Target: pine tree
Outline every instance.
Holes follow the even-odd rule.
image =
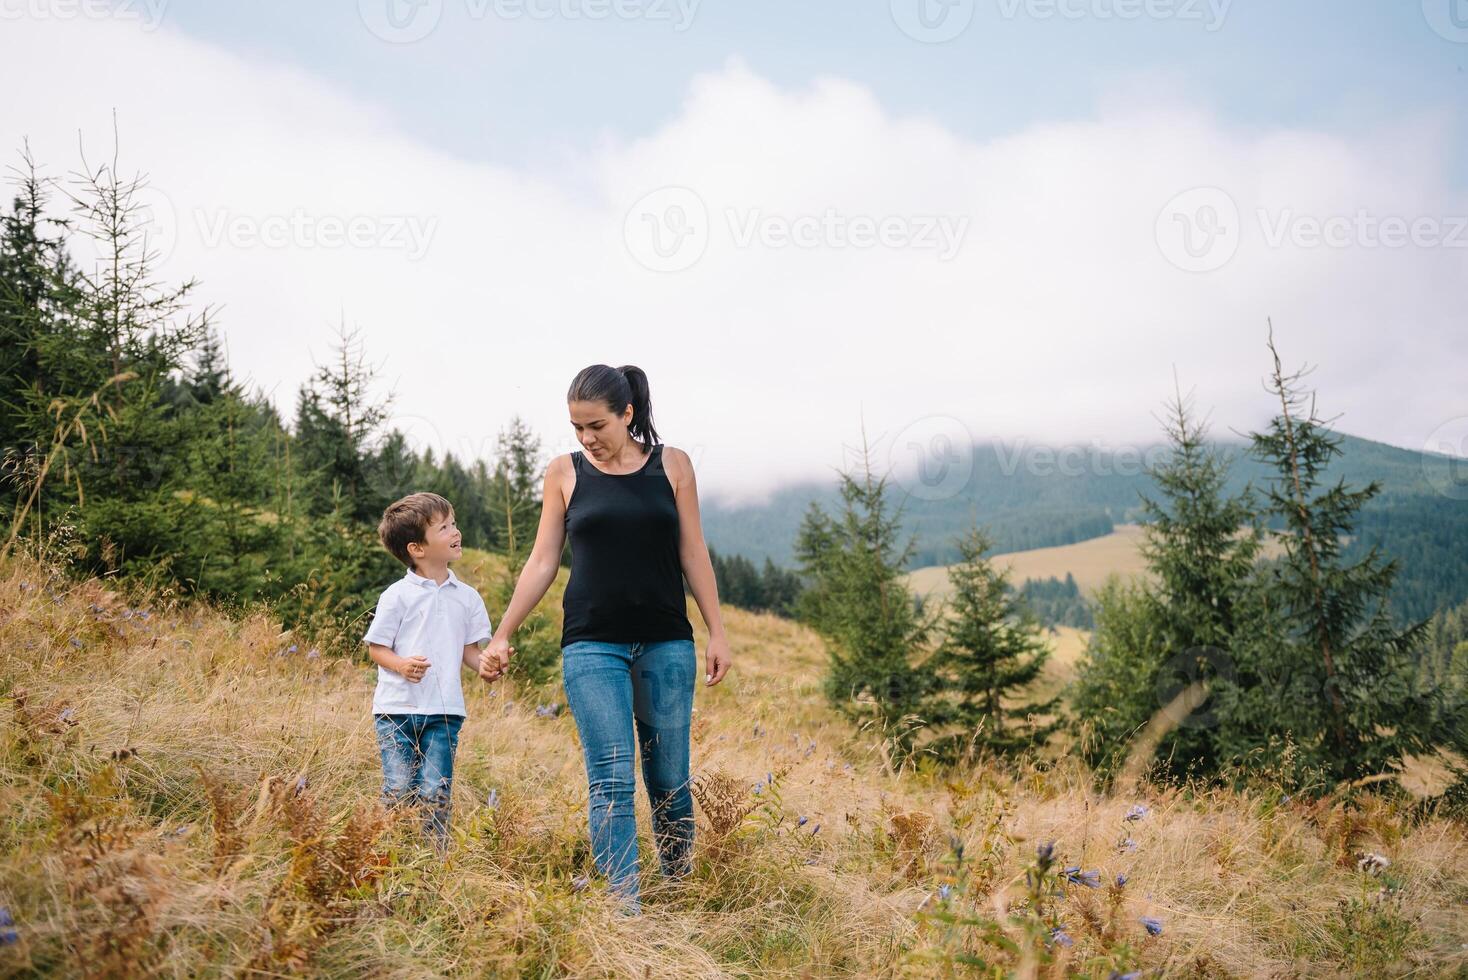
[[[1190,401],[1177,389],[1162,421],[1171,451],[1164,462],[1149,472],[1161,499],[1142,497],[1145,535],[1141,551],[1156,582],[1147,592],[1149,610],[1158,624],[1157,672],[1150,687],[1156,710],[1168,709],[1179,725],[1159,734],[1155,752],[1172,775],[1215,771],[1221,756],[1214,742],[1213,692],[1235,679],[1236,640],[1242,621],[1253,627],[1250,582],[1261,547],[1251,491],[1225,496],[1230,460],[1208,440],[1206,422],[1196,419]]]
[[[924,725],[934,689],[933,675],[922,659],[933,625],[921,617],[901,576],[913,543],[900,544],[900,515],[889,511],[886,480],[873,478],[868,450],[864,444],[860,476],[841,473],[842,512],[833,519],[814,501],[805,515],[795,550],[810,587],[801,600],[802,617],[826,642],[831,660],[824,691],[836,710],[855,720],[872,721],[891,741],[900,757],[912,754],[918,729]]]
[[[491,481],[493,543],[495,547],[502,548],[517,561],[527,554],[533,542],[541,508],[539,478],[543,470],[541,441],[520,416],[515,415],[498,435],[495,467]]]
[[[1267,744],[1270,737],[1288,733],[1299,748],[1301,766],[1335,779],[1351,780],[1398,771],[1405,756],[1432,753],[1450,737],[1449,722],[1439,692],[1413,686],[1414,651],[1426,633],[1426,621],[1399,628],[1392,622],[1388,604],[1396,568],[1374,548],[1353,564],[1342,559],[1342,540],[1354,531],[1361,508],[1380,491],[1376,482],[1360,489],[1325,482],[1328,465],[1340,452],[1340,440],[1316,414],[1314,397],[1301,387],[1306,370],[1285,373],[1270,329],[1269,348],[1274,365],[1266,386],[1279,400],[1281,410],[1265,432],[1252,434],[1253,452],[1277,472],[1266,491],[1267,515],[1279,523],[1285,558],[1269,567],[1265,586],[1278,627],[1256,637],[1254,669],[1269,680],[1241,692],[1237,703],[1228,707],[1225,725],[1239,733],[1232,741],[1237,755]]]
[[[1155,740],[1141,750],[1154,753],[1172,776],[1215,771],[1221,762],[1215,743],[1215,704],[1210,698],[1224,697],[1219,687],[1233,678],[1238,633],[1244,620],[1252,631],[1250,578],[1261,546],[1249,491],[1225,497],[1230,462],[1207,438],[1207,425],[1196,418],[1190,402],[1176,389],[1161,421],[1171,449],[1165,460],[1149,472],[1158,496],[1142,496],[1145,534],[1142,549],[1153,581],[1132,587],[1112,585],[1098,597],[1095,632],[1074,684],[1071,699],[1083,755],[1105,775],[1130,754],[1131,741],[1147,722],[1167,709],[1171,727],[1154,729]]]
[[[338,512],[351,521],[374,524],[390,500],[372,478],[376,439],[388,415],[388,399],[375,399],[376,372],[367,362],[360,331],[340,326],[330,362],[319,367],[308,384],[299,389],[296,416],[297,461],[311,491],[309,499],[310,514],[323,517]]]
[[[931,711],[933,727],[960,729],[926,744],[923,749],[950,763],[972,756],[975,751],[1007,755],[1042,744],[1060,725],[1054,715],[1059,698],[1023,703],[1023,692],[1042,674],[1049,652],[1033,616],[1010,586],[1007,572],[996,569],[985,556],[992,548],[992,540],[977,527],[958,542],[960,561],[947,569],[953,592],[947,601],[948,615],[940,627],[942,637],[931,663],[945,696]]]

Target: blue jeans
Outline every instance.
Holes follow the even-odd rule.
[[[425,805],[424,832],[440,850],[446,845],[451,811],[451,794],[454,758],[459,734],[464,718],[458,715],[376,714],[375,726],[383,767],[383,800],[391,808],[412,804]]]
[[[692,798],[689,787],[690,725],[696,673],[695,646],[690,639],[644,643],[576,641],[562,648],[563,679],[568,705],[574,717],[582,745],[589,786],[589,824],[594,860],[631,915],[640,912],[639,865],[634,804],[634,758],[640,754],[644,784],[652,807],[653,829],[663,875],[682,878],[690,872],[694,827]]]

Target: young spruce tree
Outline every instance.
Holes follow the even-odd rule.
[[[977,527],[958,542],[961,560],[947,571],[953,590],[948,600],[948,615],[940,627],[941,641],[931,663],[946,696],[930,711],[934,728],[958,728],[927,743],[923,749],[950,763],[984,752],[1006,755],[1039,745],[1059,726],[1053,715],[1059,698],[1024,703],[1023,691],[1039,677],[1050,654],[1035,618],[1009,585],[1007,573],[996,569],[985,556],[993,542]]]
[[[886,480],[873,477],[869,452],[864,444],[860,475],[841,473],[842,512],[832,518],[815,502],[808,508],[798,536],[796,554],[811,587],[801,597],[802,618],[825,640],[831,657],[825,692],[832,705],[852,720],[873,722],[903,758],[912,753],[918,730],[926,723],[934,687],[932,672],[922,658],[933,625],[920,614],[901,576],[913,542],[900,543],[900,514],[890,509]]]

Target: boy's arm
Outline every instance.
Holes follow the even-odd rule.
[[[487,657],[478,642],[465,645],[463,652],[463,662],[465,666],[477,673],[487,681],[492,681],[498,678],[501,673],[497,660],[491,657]]]
[[[497,659],[484,657],[480,644],[487,642],[492,636],[493,632],[487,609],[476,589],[465,629],[463,656],[463,664],[477,672],[488,681],[494,680],[500,673]]]
[[[404,658],[398,655],[390,648],[378,643],[369,643],[369,656],[377,665],[402,676],[411,682],[416,683],[421,680],[430,662],[424,657]]]

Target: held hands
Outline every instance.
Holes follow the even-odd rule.
[[[415,684],[420,682],[430,665],[430,661],[420,655],[411,657],[402,658],[397,670],[408,681]]]
[[[506,639],[496,638],[491,640],[489,645],[481,651],[479,659],[479,673],[481,677],[490,682],[499,678],[507,668],[514,649]]]

